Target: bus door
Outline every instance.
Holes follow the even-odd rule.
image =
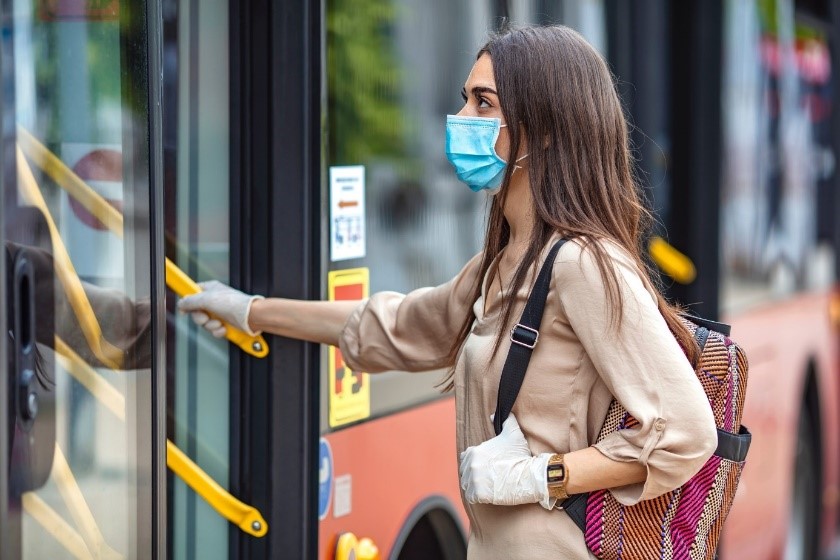
[[[230,142],[229,4],[227,0],[174,0],[163,3],[163,95],[164,205],[165,256],[196,281],[216,280],[245,288],[231,279],[231,217]],[[249,540],[265,535],[269,528],[253,506],[252,497],[240,494],[231,464],[231,393],[235,387],[230,378],[231,360],[258,360],[223,339],[216,339],[185,315],[175,312],[176,297],[170,297],[167,310],[167,436],[198,467],[226,491],[246,501],[236,509],[246,514],[228,520],[213,507],[206,494],[197,493],[182,476],[171,477],[168,489],[168,556],[179,558],[228,558],[231,534],[242,532],[242,539]],[[252,515],[250,524],[242,521]]]
[[[143,0],[83,2],[12,0],[2,3],[2,197],[0,203],[3,249],[4,338],[0,356],[6,365],[1,404],[0,475],[2,558],[154,558],[160,556],[163,474],[162,392],[158,317],[162,319],[162,247],[155,234],[159,196],[157,145],[159,115],[149,95],[156,95],[155,16]]]

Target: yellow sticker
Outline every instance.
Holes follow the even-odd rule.
[[[352,371],[344,362],[340,349],[330,346],[329,351],[329,427],[337,427],[370,417],[370,393],[369,374]],[[328,297],[329,301],[359,300],[369,296],[369,271],[366,267],[328,272]]]

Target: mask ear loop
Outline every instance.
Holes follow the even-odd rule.
[[[514,174],[517,169],[522,169],[522,166],[516,164],[520,161],[528,157],[529,153],[527,153],[522,156],[516,159],[514,163]],[[500,128],[503,128],[509,126],[506,124],[500,124]]]

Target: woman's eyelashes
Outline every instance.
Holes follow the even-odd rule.
[[[479,109],[487,109],[492,107],[492,105],[488,98],[479,94],[480,93],[475,92],[474,95]],[[465,89],[463,87],[460,93],[464,103],[469,103],[469,97]]]

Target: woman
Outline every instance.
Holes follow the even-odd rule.
[[[364,302],[308,302],[248,296],[218,283],[207,284],[205,292],[182,300],[180,307],[217,336],[224,336],[225,326],[211,315],[251,332],[261,331],[338,346],[350,368],[368,372],[449,368],[448,386],[456,392],[457,438],[464,503],[471,522],[469,558],[548,559],[590,558],[582,534],[564,512],[552,509],[559,496],[609,488],[624,505],[651,498],[680,486],[704,464],[716,447],[716,431],[708,402],[687,358],[698,353],[694,341],[652,283],[641,256],[643,228],[648,219],[633,178],[626,124],[609,70],[600,55],[576,32],[561,26],[511,30],[492,39],[482,48],[462,91],[465,107],[447,120],[447,153],[459,176],[473,191],[489,191],[493,197],[484,249],[449,283],[407,294],[379,293]],[[551,246],[561,237],[570,240],[558,252],[539,338],[513,412],[496,438],[490,416],[495,409],[500,376],[510,343],[507,333],[519,318],[537,271]],[[615,433],[593,446],[613,395],[639,421],[639,426]],[[566,465],[565,487],[547,486],[549,460]]]

